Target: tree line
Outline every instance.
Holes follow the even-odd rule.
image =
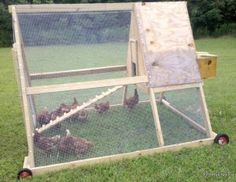
[[[196,38],[208,36],[218,36],[231,34],[230,35],[236,36],[236,0],[188,0],[188,8],[194,36]],[[0,3],[0,47],[11,46],[12,42],[12,27],[11,16],[8,12],[8,5],[15,4],[34,4],[57,3],[101,3],[124,2],[135,2],[138,0],[1,0]],[[167,1],[165,0],[145,0],[148,1]],[[170,1],[179,1],[177,0],[167,0]]]

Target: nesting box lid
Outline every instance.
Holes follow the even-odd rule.
[[[146,3],[144,6],[140,3],[135,4],[135,9],[136,11],[138,28],[141,46],[143,51],[143,55],[147,73],[149,78],[149,87],[156,87],[200,82],[201,79],[197,63],[195,46],[190,23],[187,9],[186,2],[159,2],[157,3]]]

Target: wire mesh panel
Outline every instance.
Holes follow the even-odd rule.
[[[207,138],[205,129],[204,124],[203,109],[200,102],[200,97],[199,93],[198,88],[192,88],[188,89],[179,90],[164,92],[163,94],[163,98],[162,102],[157,102],[158,106],[159,115],[165,143],[165,145],[172,144],[181,143],[195,140],[200,139]]]
[[[40,130],[34,131],[35,158],[36,166],[41,166],[58,163],[91,158],[135,151],[150,148],[154,148],[158,146],[157,137],[150,102],[146,99],[150,97],[135,86],[129,85],[126,97],[123,101],[124,87],[118,87],[94,89],[90,89],[75,91],[60,92],[47,94],[34,95],[34,99],[37,115],[36,120],[36,127]],[[78,107],[84,105],[90,102],[85,108],[61,121],[47,129],[41,129],[48,125],[53,120],[58,120],[64,113],[69,114]],[[99,96],[100,100],[96,100]]]
[[[128,42],[131,11],[104,11],[94,12],[74,12],[24,13],[18,13],[19,24],[21,29],[23,44],[24,55],[29,69],[30,74],[46,72],[51,72],[67,70],[72,70],[117,65],[126,63],[126,57],[128,46]],[[76,78],[61,78],[59,82],[81,81]],[[57,82],[59,80],[51,80],[49,83]],[[115,75],[119,77],[123,75]]]

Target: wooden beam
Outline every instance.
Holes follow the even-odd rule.
[[[52,72],[34,73],[30,74],[30,79],[34,80],[35,79],[41,79],[56,78],[61,77],[76,76],[80,75],[95,74],[111,72],[126,71],[126,65],[118,65],[116,66],[98,67],[94,68],[78,69],[74,70],[58,71]]]
[[[189,83],[191,84],[178,85],[168,86],[153,88],[155,94],[156,93],[165,92],[167,91],[178,90],[192,88],[200,87],[202,84],[203,83]]]
[[[150,99],[152,110],[153,115],[154,119],[154,121],[156,129],[157,141],[158,139],[159,146],[164,146],[164,142],[161,126],[159,118],[158,110],[157,109],[156,100],[154,92],[152,88],[151,87],[149,92],[150,94]]]
[[[12,7],[12,13],[14,30],[15,36],[16,44],[15,44],[17,52],[17,57],[19,73],[21,89],[21,96],[23,109],[26,132],[27,137],[28,149],[28,159],[30,167],[34,167],[34,154],[33,145],[32,132],[33,128],[31,119],[30,118],[29,104],[28,101],[26,93],[26,89],[27,85],[25,76],[24,63],[22,52],[21,43],[19,26],[18,22],[18,18],[16,12],[15,7]]]
[[[131,159],[135,157],[143,156],[148,155],[152,155],[169,151],[175,152],[173,151],[178,151],[184,148],[193,148],[213,144],[214,140],[214,138],[206,138],[208,139],[194,140],[196,141],[187,142],[179,144],[175,144],[156,148],[143,150],[120,154],[113,155],[101,157],[92,158],[88,159],[74,161],[65,163],[61,163],[52,165],[43,166],[32,168],[31,169],[33,173],[34,176],[40,175],[49,172],[54,172],[65,169],[78,167],[91,165],[93,164],[108,163],[113,161],[117,161],[125,159]]]
[[[100,80],[96,81],[91,81],[75,83],[61,84],[52,85],[42,86],[28,87],[26,90],[26,91],[28,95],[37,94],[47,93],[64,91],[68,91],[84,89],[99,88],[103,87],[122,86],[133,84],[143,83],[147,83],[148,81],[147,77],[145,76],[139,76],[135,77],[129,77],[113,79]]]
[[[92,4],[51,4],[31,5],[14,5],[16,9],[17,13],[25,13],[44,12],[74,12],[93,11],[107,11],[126,10],[132,10],[133,8],[134,3],[94,3]],[[10,5],[9,10],[10,11],[12,11],[12,7]]]
[[[205,134],[207,133],[206,129],[195,121],[180,111],[174,107],[168,102],[164,99],[161,100],[161,101],[164,105],[165,106],[170,110],[178,115],[184,119],[185,119],[186,122],[199,131]]]
[[[208,136],[208,137],[212,137],[213,136],[212,133],[212,129],[210,121],[210,119],[207,107],[204,93],[203,88],[203,86],[200,86],[199,88],[200,96],[200,100],[201,104],[204,117],[204,123]]]

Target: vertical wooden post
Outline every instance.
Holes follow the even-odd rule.
[[[203,88],[203,87],[201,84],[200,87],[198,89],[200,93],[200,98],[201,104],[203,111],[204,119],[204,123],[207,133],[208,137],[214,137],[212,130],[211,123],[210,124],[210,119],[207,107],[204,93]]]
[[[32,136],[32,132],[33,130],[32,123],[30,119],[30,115],[28,99],[26,93],[26,82],[24,66],[23,57],[22,52],[20,35],[18,18],[16,12],[15,6],[13,6],[12,9],[12,13],[14,29],[15,34],[17,54],[17,58],[19,69],[19,73],[21,86],[21,90],[22,102],[24,113],[24,118],[26,131],[28,147],[28,167],[32,167],[31,168],[35,166],[34,159],[33,141]]]
[[[125,87],[124,85],[123,93],[122,104],[124,105],[125,100],[127,97],[128,85],[126,85]]]
[[[151,88],[149,89],[150,97],[150,101],[152,109],[153,117],[154,117],[154,121],[156,129],[157,139],[159,143],[159,146],[164,146],[164,141],[161,127],[160,123],[159,116],[157,108],[155,95],[153,89]]]

